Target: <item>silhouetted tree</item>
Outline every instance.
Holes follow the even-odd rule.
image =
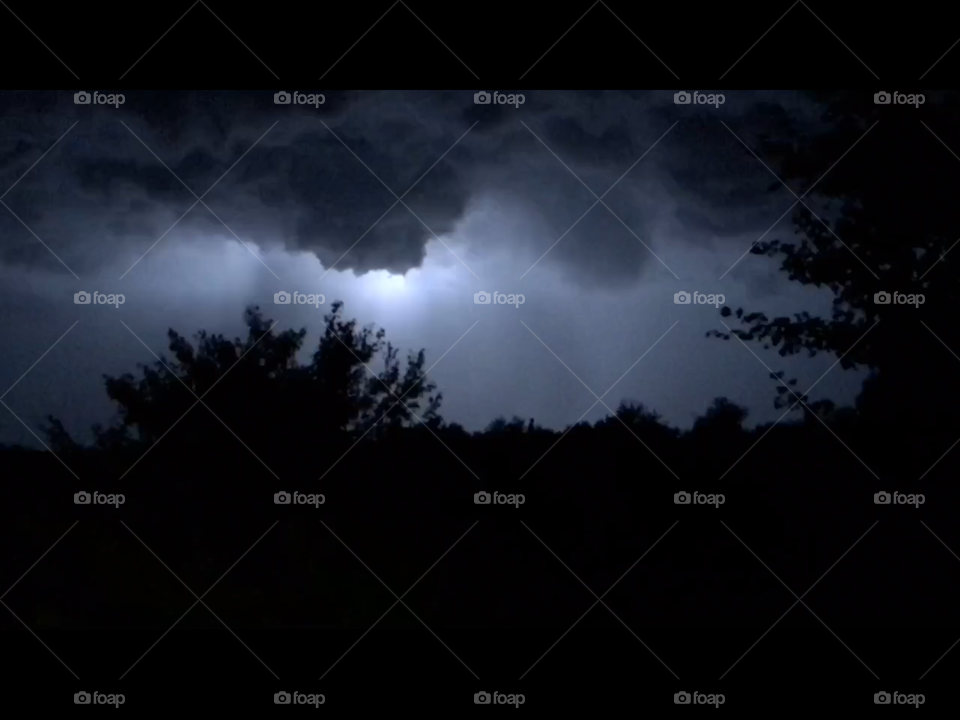
[[[171,359],[163,355],[156,363],[140,365],[142,377],[138,380],[130,373],[117,377],[104,376],[108,395],[119,406],[120,424],[106,429],[95,425],[96,447],[105,450],[117,450],[156,443],[196,401],[221,382],[240,392],[224,391],[217,397],[231,419],[230,426],[247,430],[237,434],[308,442],[319,433],[350,432],[362,435],[377,425],[370,437],[398,428],[419,424],[414,412],[427,424],[439,425],[442,395],[433,393],[437,386],[424,379],[425,352],[410,356],[402,372],[397,350],[384,340],[385,330],[358,329],[356,320],[344,321],[341,302],[336,302],[325,317],[326,327],[310,364],[300,364],[298,358],[307,330],[272,332],[276,323],[264,318],[259,308],[247,308],[244,319],[249,329],[247,339],[228,340],[221,334],[197,333],[196,348],[171,328],[168,332]],[[58,420],[51,417],[46,433],[59,449],[76,447]],[[379,371],[369,366],[376,360],[383,364]]]
[[[742,327],[732,329],[741,339],[760,342],[784,356],[806,351],[811,356],[823,351],[842,358],[842,368],[867,368],[870,375],[858,400],[858,410],[877,425],[950,434],[960,433],[960,407],[957,402],[960,338],[954,317],[960,302],[957,251],[950,253],[960,234],[956,220],[955,186],[960,177],[960,163],[948,146],[960,149],[960,123],[956,114],[943,113],[923,124],[915,109],[874,104],[871,93],[813,93],[813,98],[825,106],[822,131],[808,137],[777,114],[777,134],[764,136],[759,154],[799,196],[814,188],[806,203],[815,195],[829,200],[839,213],[835,221],[819,219],[801,203],[793,214],[799,242],[759,241],[752,254],[778,258],[790,281],[831,289],[834,295],[832,316],[827,319],[800,312],[791,317],[768,318],[764,313],[722,308],[721,315],[738,319]],[[875,303],[876,292],[923,294],[926,302],[919,307]],[[927,94],[925,109],[946,107],[956,94]],[[778,382],[779,405],[792,406],[797,398]],[[707,334],[730,339],[729,333],[713,331]],[[777,181],[769,189],[784,192]]]

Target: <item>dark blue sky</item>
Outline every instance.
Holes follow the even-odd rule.
[[[241,336],[243,308],[258,303],[281,328],[307,327],[306,351],[311,353],[331,301],[344,299],[346,316],[387,328],[387,337],[404,350],[425,348],[430,374],[444,394],[444,418],[480,430],[497,416],[521,416],[555,428],[610,413],[597,396],[613,410],[622,398],[643,402],[676,426],[689,426],[719,395],[748,406],[754,423],[776,420],[774,371],[786,370],[805,390],[826,372],[836,358],[780,357],[774,352],[704,337],[709,329],[725,330],[716,306],[674,304],[677,291],[724,294],[726,306],[781,315],[804,310],[827,316],[833,295],[788,282],[775,261],[744,253],[759,239],[794,238],[790,209],[796,198],[776,180],[773,160],[756,157],[758,133],[776,133],[790,120],[814,135],[821,128],[818,111],[792,93],[728,92],[721,107],[674,105],[672,92],[528,92],[521,108],[474,105],[473,91],[329,94],[320,108],[274,105],[272,93],[127,93],[121,108],[75,105],[72,93],[0,93],[0,244],[2,284],[0,395],[13,412],[35,432],[47,413],[60,418],[75,437],[89,440],[89,426],[113,417],[101,375],[127,372],[165,351],[168,327],[190,337],[199,329]],[[836,366],[810,395],[850,403],[861,377]],[[6,409],[0,417],[0,442],[38,443]],[[278,291],[324,294],[326,306],[276,305]],[[74,304],[77,291],[124,294],[121,307]],[[520,307],[474,303],[479,291],[524,294]],[[810,197],[806,201],[826,220],[830,213]]]

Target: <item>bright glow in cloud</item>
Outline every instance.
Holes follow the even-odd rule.
[[[360,284],[363,292],[379,296],[394,297],[405,294],[409,289],[404,275],[394,275],[386,271],[375,271],[366,274],[359,279]]]

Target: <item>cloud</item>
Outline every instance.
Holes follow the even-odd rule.
[[[673,105],[671,92],[529,92],[522,108],[474,105],[471,91],[332,93],[320,108],[274,105],[269,93],[130,93],[122,107],[75,106],[69,93],[9,93],[0,102],[0,186],[9,187],[76,121],[77,125],[3,200],[15,214],[0,213],[0,259],[4,264],[65,271],[34,233],[78,275],[100,273],[107,264],[131,264],[156,243],[228,235],[218,216],[241,241],[313,253],[326,268],[404,272],[422,264],[428,240],[450,236],[472,215],[490,213],[497,223],[474,218],[464,240],[475,254],[498,250],[541,262],[581,286],[616,287],[635,283],[665,240],[700,243],[774,221],[779,214],[766,188],[775,180],[721,121],[751,145],[759,132],[798,113],[794,96],[730,99],[718,109]]]

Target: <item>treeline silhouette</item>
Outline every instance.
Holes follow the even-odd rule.
[[[901,467],[921,468],[923,446],[910,438],[891,437],[855,408],[837,409],[823,402],[780,424],[745,429],[746,410],[722,398],[687,431],[671,427],[640,404],[621,403],[616,416],[555,432],[520,418],[495,420],[484,432],[468,432],[439,415],[441,396],[424,376],[422,352],[402,363],[382,332],[357,328],[336,302],[311,361],[297,362],[305,332],[274,332],[256,307],[248,310],[246,339],[199,333],[195,346],[170,330],[170,356],[141,368],[141,376],[106,377],[107,392],[120,408],[118,423],[97,430],[92,447],[77,445],[54,417],[47,426],[48,444],[79,481],[47,453],[7,448],[6,526],[17,542],[7,553],[6,572],[28,567],[75,519],[82,521],[16,592],[17,604],[34,623],[169,626],[193,600],[150,551],[200,595],[277,520],[281,521],[211,595],[223,619],[244,626],[369,627],[394,601],[360,560],[400,595],[476,522],[480,521],[411,595],[430,626],[569,625],[593,602],[556,556],[599,594],[613,584],[674,522],[681,521],[620,583],[611,598],[629,624],[751,624],[760,609],[782,608],[786,590],[749,552],[753,551],[798,593],[815,581],[878,518],[872,495],[878,489],[912,491],[877,454],[885,443],[893,445]],[[837,575],[863,589],[876,583],[877,570],[917,575],[917,559],[897,534],[879,535]],[[834,611],[852,622],[889,621],[898,595],[885,592],[883,603],[836,591]],[[77,490],[124,493],[125,505],[93,515],[71,497]],[[674,492],[724,493],[726,501],[720,509],[674,505]],[[321,508],[275,505],[272,494],[281,490],[325,494]],[[522,508],[475,505],[475,491],[524,494]],[[390,613],[384,626],[416,624],[406,613]],[[890,481],[879,484],[855,455]],[[928,619],[936,608],[942,597],[924,600]],[[945,502],[944,494],[925,488],[933,503]],[[879,549],[883,560],[863,561]],[[592,622],[617,622],[599,614]]]
[[[5,447],[4,526],[9,540],[1,579],[13,583],[77,518],[82,521],[9,596],[27,624],[170,625],[194,600],[159,560],[200,595],[243,556],[205,600],[230,626],[369,627],[396,600],[374,575],[399,595],[418,583],[405,600],[430,627],[568,627],[595,601],[570,570],[599,595],[618,583],[605,601],[630,625],[770,625],[795,601],[780,580],[800,595],[844,557],[808,598],[831,626],[956,625],[960,568],[940,541],[960,552],[956,522],[960,381],[957,264],[951,250],[959,233],[952,195],[960,165],[912,115],[848,95],[820,94],[830,132],[813,139],[797,135],[780,109],[768,108],[780,131],[757,150],[798,193],[812,187],[840,204],[840,220],[824,224],[801,203],[794,212],[800,243],[760,242],[753,254],[778,259],[788,280],[830,288],[836,297],[832,318],[773,318],[741,308],[720,313],[733,332],[710,334],[749,345],[771,368],[771,392],[786,416],[778,423],[747,427],[747,410],[721,397],[688,431],[672,427],[641,403],[622,402],[613,416],[556,432],[527,418],[497,419],[484,432],[471,432],[441,417],[442,394],[424,374],[424,352],[402,359],[383,331],[358,327],[335,303],[310,362],[299,362],[306,331],[280,330],[255,307],[247,310],[248,337],[233,339],[201,332],[194,344],[170,330],[169,355],[131,375],[106,378],[106,390],[120,410],[116,425],[97,429],[94,446],[79,446],[54,417],[45,429],[52,454]],[[830,353],[844,369],[867,368],[870,375],[852,408],[812,401],[775,367],[776,355]],[[127,503],[119,510],[74,506],[73,491],[124,492]],[[274,505],[273,493],[283,490],[325,494],[321,508]],[[477,491],[524,494],[521,509],[473,504]],[[925,494],[921,508],[874,505],[877,491]],[[677,491],[725,494],[721,508],[675,505]],[[922,307],[875,304],[879,291],[925,294]],[[937,135],[960,149],[960,122],[940,116]],[[420,625],[408,612],[388,614],[379,627]],[[593,612],[582,625],[618,625],[606,612]],[[809,613],[793,613],[784,623],[819,625]],[[191,622],[219,625],[203,613]]]

